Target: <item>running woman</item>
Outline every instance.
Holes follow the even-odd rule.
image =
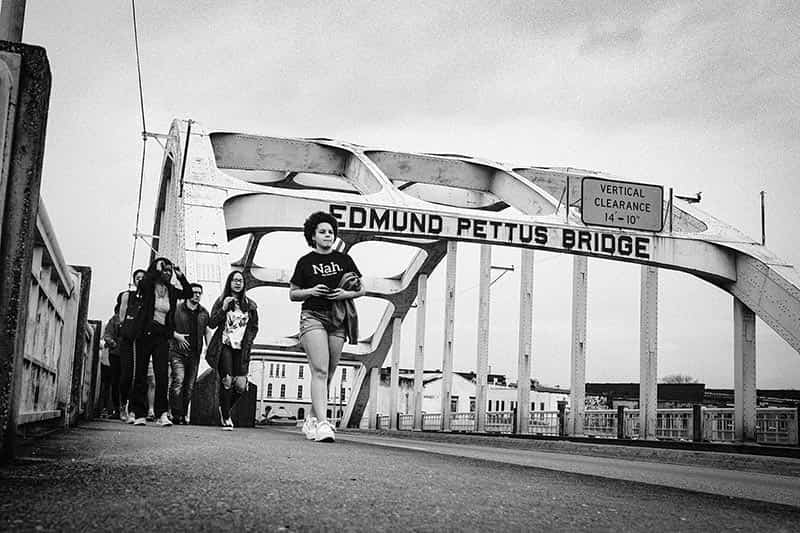
[[[303,230],[306,242],[313,250],[299,259],[290,282],[290,301],[302,302],[300,318],[300,341],[307,355],[311,373],[311,389],[312,405],[302,429],[307,439],[322,442],[333,442],[335,438],[334,428],[327,418],[328,388],[339,361],[347,334],[347,326],[352,327],[334,316],[334,302],[343,302],[363,296],[365,292],[358,279],[361,274],[351,257],[332,248],[338,235],[336,218],[326,212],[315,212],[306,219]],[[339,287],[344,279],[356,277],[356,291]]]
[[[249,371],[250,354],[253,342],[258,331],[258,316],[256,303],[246,296],[246,287],[244,275],[238,271],[232,271],[227,278],[222,295],[214,302],[208,323],[208,327],[216,329],[206,352],[206,360],[211,368],[216,370],[221,380],[219,391],[219,401],[222,430],[231,431],[235,428],[229,413],[240,397],[247,389],[247,378]]]

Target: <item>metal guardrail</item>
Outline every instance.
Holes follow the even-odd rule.
[[[486,418],[485,431],[495,433],[512,433],[515,413],[512,411],[496,411],[492,412],[486,412]]]
[[[757,424],[756,431],[757,441],[761,443],[778,444],[799,444],[797,410],[793,409],[771,408],[762,408],[757,410]]]
[[[529,421],[528,434],[540,435],[557,436],[559,435],[559,415],[558,411],[531,411],[529,414]]]
[[[657,410],[656,429],[656,437],[661,440],[691,440],[693,429],[693,414],[692,409],[663,409]]]
[[[434,431],[441,430],[442,425],[441,422],[442,421],[440,413],[429,413],[427,414],[423,414],[422,421],[422,430],[427,431]]]
[[[414,418],[414,414],[398,414],[398,430],[404,430],[408,431],[413,429]]]
[[[390,428],[390,417],[387,415],[377,415],[376,429],[381,430],[386,430]]]
[[[759,443],[790,445],[799,445],[797,408],[757,408],[757,421],[756,438]],[[657,409],[656,437],[660,440],[693,440],[694,424],[694,409]],[[714,442],[735,442],[734,409],[703,407],[700,411],[702,415],[702,440]],[[603,409],[585,410],[584,423],[584,436],[615,438],[619,435],[618,420],[619,414],[617,410]],[[558,411],[532,411],[529,416],[528,434],[559,436],[561,424]],[[495,411],[486,413],[486,433],[514,433],[514,411]],[[459,412],[450,414],[450,431],[473,432],[476,427],[476,412]],[[639,438],[640,428],[640,414],[638,409],[623,409],[623,438],[634,439]],[[422,416],[423,431],[441,431],[442,414],[438,413],[427,413]],[[408,431],[413,429],[413,414],[398,414],[398,429]],[[389,429],[389,417],[386,415],[377,415],[377,429]]]
[[[617,434],[617,410],[604,409],[602,410],[586,410],[584,413],[584,434],[588,436],[616,438]]]
[[[476,430],[476,414],[473,412],[459,412],[451,414],[450,425],[450,431],[460,431],[471,432]]]

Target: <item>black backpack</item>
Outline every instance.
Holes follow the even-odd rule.
[[[131,341],[135,338],[137,326],[142,309],[143,303],[143,299],[137,291],[128,291],[128,302],[120,328],[120,336]]]

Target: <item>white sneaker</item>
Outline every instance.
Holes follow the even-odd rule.
[[[169,419],[168,415],[165,411],[161,416],[156,422],[156,424],[164,427],[171,426],[173,425],[172,421]]]
[[[316,417],[307,417],[304,422],[302,427],[302,431],[305,435],[307,440],[315,440],[316,436],[317,426],[317,421]]]
[[[133,425],[138,426],[145,426],[146,424],[146,418],[142,417],[138,418],[134,418],[134,420],[132,423]]]
[[[126,422],[128,424],[135,424],[136,419],[137,420],[134,413],[130,412],[129,411]]]
[[[223,424],[222,429],[225,431],[233,431],[234,429],[234,424],[231,418],[229,417],[223,421]]]
[[[320,442],[335,442],[335,431],[331,423],[327,420],[321,422],[316,425],[316,434],[315,441]]]

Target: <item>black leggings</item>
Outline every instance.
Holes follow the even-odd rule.
[[[218,370],[220,377],[219,398],[219,402],[223,419],[230,418],[230,412],[238,400],[241,395],[246,389],[246,375],[243,386],[240,379],[234,379],[240,377],[238,373],[241,366],[241,349],[234,349],[227,345],[223,344],[218,365]]]
[[[119,356],[119,401],[121,406],[125,406],[132,397],[132,393],[134,372],[134,343],[131,339],[121,338],[118,352]],[[132,404],[128,407],[132,409]]]
[[[166,328],[154,322],[143,335],[136,340],[135,351],[135,365],[132,401],[133,409],[137,418],[144,418],[148,413],[147,396],[148,385],[147,380],[148,363],[152,355],[155,378],[155,400],[154,411],[157,418],[168,409],[168,381],[169,377],[168,340]]]
[[[109,354],[111,377],[110,375],[110,380],[111,402],[113,411],[117,411],[121,407],[120,394],[120,356],[117,354]]]

